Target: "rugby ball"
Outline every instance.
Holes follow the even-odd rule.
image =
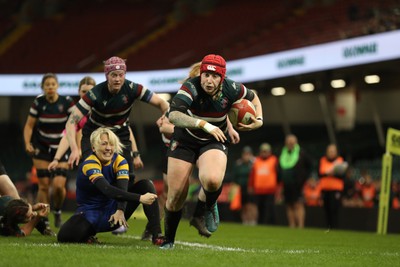
[[[337,175],[344,175],[347,170],[349,165],[348,164],[347,162],[343,162],[341,163],[335,164],[333,170],[334,174]]]
[[[238,127],[238,123],[242,123],[246,125],[250,124],[252,122],[251,117],[255,117],[256,115],[256,111],[254,106],[251,101],[250,101],[246,99],[241,99],[233,103],[228,113],[228,117],[233,126],[233,127],[237,128]]]

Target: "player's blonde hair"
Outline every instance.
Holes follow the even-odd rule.
[[[90,140],[92,147],[96,148],[100,146],[101,142],[101,136],[104,134],[108,136],[109,142],[113,147],[114,145],[114,153],[122,154],[122,153],[124,146],[120,141],[118,137],[114,132],[109,129],[105,127],[100,127],[93,132],[90,137]]]
[[[86,76],[80,80],[78,87],[78,93],[80,92],[82,88],[80,88],[84,85],[90,85],[94,86],[96,85],[96,81],[90,76]]]
[[[181,81],[179,82],[182,83],[183,83],[189,79],[196,77],[200,75],[200,70],[201,62],[197,62],[193,64],[190,67],[189,73],[188,77]]]

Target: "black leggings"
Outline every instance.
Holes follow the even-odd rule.
[[[82,214],[75,214],[64,223],[61,228],[58,234],[58,242],[79,243],[85,243],[92,236],[96,235],[96,232],[93,227],[86,219]],[[156,201],[151,205],[143,205],[144,212],[148,220],[148,230],[155,236],[161,233],[160,218],[158,202]],[[131,183],[128,188],[128,191],[132,193],[143,194],[148,192],[152,193],[156,193],[153,183],[149,180],[145,179],[139,181],[135,184]],[[126,208],[125,213],[125,218],[129,219],[135,210],[136,210],[140,203],[137,201],[129,201]],[[116,229],[120,226],[115,226]]]
[[[323,197],[323,203],[326,219],[327,227],[330,228],[337,228],[338,224],[339,210],[341,206],[341,191],[322,191]]]

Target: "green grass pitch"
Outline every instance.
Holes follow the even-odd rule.
[[[105,266],[109,267],[124,266],[184,266],[188,267],[201,266],[331,266],[400,266],[400,236],[392,234],[383,236],[373,233],[335,230],[327,232],[322,229],[292,229],[285,227],[261,226],[244,226],[239,224],[222,222],[218,230],[208,239],[200,237],[195,229],[189,226],[188,220],[182,220],[178,229],[176,245],[173,250],[164,251],[153,245],[148,241],[140,241],[140,236],[144,228],[146,221],[138,216],[129,220],[130,228],[126,234],[119,236],[115,236],[110,233],[104,233],[98,234],[98,238],[104,244],[99,245],[77,244],[58,244],[55,237],[43,237],[35,230],[32,236],[26,238],[0,237],[0,266],[4,267],[27,266]],[[71,213],[64,215],[66,219]]]

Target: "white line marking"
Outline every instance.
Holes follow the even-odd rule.
[[[213,245],[201,243],[196,243],[181,241],[175,241],[175,244],[181,245],[185,247],[188,247],[200,249],[208,249],[216,251],[238,252],[251,253],[257,253],[274,254],[280,252],[278,253],[297,254],[318,254],[321,252],[318,250],[285,250],[281,251],[268,249],[247,249],[235,247],[229,247]],[[141,239],[137,236],[127,235],[122,235],[119,237],[123,238],[132,239]]]

